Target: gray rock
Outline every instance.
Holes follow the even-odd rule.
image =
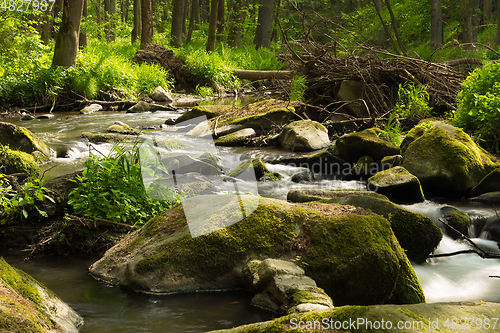
[[[493,204],[495,205],[500,203],[500,191],[495,191],[497,192],[491,192],[485,193],[476,197],[469,198],[468,200],[470,201],[477,202],[481,202],[487,204]]]
[[[279,136],[280,145],[287,150],[296,151],[312,151],[328,147],[331,144],[328,136],[328,132],[324,126],[316,121],[306,120],[299,120],[291,123],[286,126],[285,127]]]
[[[52,119],[56,117],[52,114],[42,114],[44,115],[40,115],[36,118],[39,119]]]
[[[304,270],[295,264],[289,261],[280,260],[276,259],[265,259],[259,266],[258,271],[259,279],[260,283],[265,285],[269,284],[272,279],[279,275],[298,276],[304,276]]]
[[[418,178],[411,174],[405,169],[402,167],[398,166],[393,168],[379,172],[367,180],[367,187],[368,189],[379,193],[388,197],[392,202],[403,204],[410,204],[419,202],[423,202],[425,198]]]
[[[21,118],[18,120],[23,121],[28,121],[33,120],[36,118],[29,114],[23,114]]]
[[[364,103],[359,99],[363,99],[364,97],[365,84],[361,81],[349,80],[343,80],[340,85],[340,87],[336,95],[336,99],[340,101],[352,102],[347,107],[349,113],[357,118],[364,118],[371,117]]]
[[[369,156],[373,158],[375,162],[379,162],[386,156],[396,155],[400,153],[400,149],[390,141],[381,138],[377,135],[381,133],[380,129],[376,128],[372,128],[359,132],[351,133],[343,136],[336,141],[335,146],[338,156],[347,162],[354,163],[362,156]]]
[[[471,196],[475,197],[485,193],[492,192],[500,191],[500,168],[496,168],[484,177],[477,186],[474,187],[471,192]]]
[[[268,290],[281,304],[286,304],[289,298],[294,294],[298,292],[305,291],[310,291],[312,288],[317,287],[316,282],[311,278],[307,276],[279,275],[274,277],[271,281],[268,286]]]
[[[250,303],[251,306],[265,310],[270,312],[277,313],[280,311],[280,307],[270,294],[266,292],[261,292],[253,297]]]
[[[447,235],[455,239],[462,238],[461,234],[468,236],[468,229],[471,223],[470,218],[468,214],[458,209],[451,206],[445,206],[439,209],[440,218],[444,219],[450,226],[459,231],[459,233],[446,225],[442,226],[443,231],[445,231]]]
[[[168,92],[160,86],[159,86],[155,88],[151,94],[151,96],[153,100],[163,102],[163,101],[168,102],[173,102],[174,100],[170,93]]]
[[[218,146],[243,146],[245,142],[256,134],[255,130],[251,128],[246,128],[220,137],[215,141],[215,145]]]
[[[325,310],[331,308],[331,307],[319,304],[307,303],[303,303],[301,304],[300,304],[295,308],[296,312],[301,313],[315,311]]]
[[[91,114],[95,112],[100,111],[103,109],[102,105],[94,103],[86,106],[81,110],[80,109],[80,114]]]
[[[310,182],[314,180],[314,176],[311,171],[307,170],[308,171],[303,171],[295,174],[291,177],[291,181],[297,183],[306,183]]]
[[[333,203],[340,202],[342,198],[352,195],[369,196],[378,197],[383,200],[388,200],[387,197],[372,191],[350,190],[334,190],[312,189],[297,189],[293,190],[290,190],[287,195],[287,200],[293,202],[302,203],[300,202],[323,201],[329,201]]]
[[[403,159],[402,155],[395,155],[391,156],[387,156],[382,159],[380,165],[381,163],[382,170],[383,170],[394,167],[399,166],[402,164]]]
[[[130,126],[120,121],[115,121],[113,125],[109,126],[106,130],[106,132],[124,134],[131,134],[135,135],[140,133],[138,130],[134,129]]]

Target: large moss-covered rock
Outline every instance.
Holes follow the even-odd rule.
[[[228,111],[232,107],[229,105],[201,105],[199,106],[194,106],[192,109],[185,112],[179,117],[175,121],[175,125],[195,118],[204,116],[209,119],[216,117]]]
[[[252,158],[245,161],[240,164],[227,175],[231,177],[235,177],[256,181],[254,180],[259,179],[267,174],[270,174],[270,172],[265,164],[260,157],[257,158]]]
[[[279,157],[269,163],[287,165],[293,167],[301,167],[308,168],[311,172],[329,176],[335,176],[349,173],[352,166],[348,163],[328,150],[318,152],[305,155],[288,157]]]
[[[50,148],[40,139],[34,134],[26,128],[3,122],[0,122],[0,144],[6,146],[13,150],[19,150],[31,154],[35,152],[39,152],[40,160],[48,160],[51,156],[52,153]]]
[[[306,120],[298,120],[290,123],[284,128],[279,137],[280,145],[284,148],[293,151],[312,151],[328,147],[331,144],[328,136],[328,132],[324,126],[316,121]]]
[[[108,250],[102,259],[92,265],[90,269],[92,276],[107,282],[138,291],[157,293],[171,293],[241,288],[240,273],[246,262],[252,259],[281,258],[300,256],[308,264],[305,268],[306,274],[317,282],[318,287],[323,288],[336,304],[377,304],[389,301],[398,302],[423,302],[424,298],[421,287],[412,268],[385,218],[367,213],[356,209],[346,210],[340,206],[321,204],[297,206],[280,200],[250,196],[241,196],[209,217],[204,209],[198,212],[207,219],[207,224],[218,223],[222,216],[227,216],[240,211],[240,207],[254,206],[255,211],[239,222],[211,233],[192,238],[189,231],[192,226],[186,219],[180,204],[151,220],[141,229],[129,235],[112,249]],[[196,197],[185,200],[182,204],[198,206],[197,200],[212,202],[211,196],[200,198]],[[394,300],[394,294],[402,297]]]
[[[410,204],[424,201],[425,199],[420,182],[417,178],[402,167],[398,166],[379,172],[367,180],[367,185],[370,189],[386,196],[393,202]]]
[[[7,174],[22,173],[26,173],[31,176],[38,177],[39,169],[37,163],[35,159],[32,155],[25,152],[16,150],[12,150],[5,146],[0,145],[0,164],[3,168],[0,171]]]
[[[30,332],[49,333],[60,332],[77,332],[79,328],[83,325],[83,319],[72,309],[65,303],[35,280],[25,273],[10,266],[4,259],[0,257],[0,332]]]
[[[245,325],[230,329],[211,331],[211,333],[254,333],[323,332],[383,332],[406,333],[418,333],[427,332],[431,333],[446,332],[495,332],[500,324],[495,321],[500,311],[500,303],[478,302],[466,303],[462,302],[401,305],[353,306],[338,307],[326,310],[309,312],[305,314],[294,314],[263,322]],[[462,320],[469,317],[469,320]]]
[[[255,130],[251,128],[245,128],[220,137],[215,141],[215,145],[218,146],[244,146],[245,142],[256,134]]]
[[[440,218],[444,220],[448,225],[444,224],[442,228],[443,228],[447,235],[455,239],[461,238],[463,235],[468,236],[468,230],[471,223],[471,220],[468,214],[458,209],[451,206],[445,206],[439,209]],[[451,226],[452,228],[448,227]]]
[[[305,188],[299,189],[290,190],[287,195],[287,200],[289,201],[298,203],[316,201],[336,203],[340,202],[342,198],[354,195],[377,197],[383,200],[388,200],[386,197],[378,193],[372,191],[352,190],[338,190],[310,189]]]
[[[83,132],[80,136],[80,137],[89,141],[90,142],[94,143],[113,142],[118,142],[130,139],[126,136],[118,134],[106,133],[99,134],[88,132]]]
[[[354,164],[361,157],[367,155],[372,157],[376,162],[380,162],[385,156],[390,156],[400,154],[400,149],[390,141],[385,139],[380,136],[381,132],[377,127],[359,132],[351,133],[343,136],[337,140],[335,146],[339,156],[343,159]]]
[[[131,127],[131,126],[120,121],[115,121],[115,123],[110,126],[106,129],[106,132],[114,133],[127,134],[139,134],[139,131]]]
[[[396,204],[378,197],[366,196],[358,195],[354,194],[343,198],[338,203],[345,204],[363,208],[385,217],[390,221],[391,227],[395,234],[400,244],[405,251],[409,259],[418,263],[425,261],[430,253],[437,247],[442,238],[442,232],[429,218],[421,214],[410,211]]]
[[[463,194],[474,187],[490,172],[495,168],[495,164],[491,161],[490,156],[474,143],[470,137],[463,131],[450,125],[435,121],[428,123],[434,126],[428,128],[416,127],[408,134],[415,138],[406,148],[403,153],[403,167],[419,179],[425,192],[429,191],[452,194]]]
[[[485,193],[491,192],[495,192],[500,191],[500,168],[496,168],[488,174],[480,181],[478,185],[473,188],[470,194],[472,196],[478,196]]]

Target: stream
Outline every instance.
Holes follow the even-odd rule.
[[[210,330],[226,328],[269,319],[267,314],[250,308],[249,304],[253,295],[242,292],[155,296],[131,293],[96,281],[88,275],[87,267],[98,258],[35,258],[24,262],[22,254],[5,254],[5,260],[15,267],[22,269],[46,285],[84,317],[85,325],[80,332],[165,332],[167,327],[168,332],[205,332]],[[102,112],[89,115],[57,113],[54,119],[26,121],[11,119],[6,121],[28,128],[42,139],[62,157],[57,157],[43,167],[47,171],[45,177],[52,178],[81,169],[90,149],[89,143],[79,137],[82,132],[104,132],[106,128],[118,120],[133,126],[161,126],[167,118],[179,117],[179,111],[161,111],[153,113],[127,114],[123,112]],[[481,259],[477,254],[463,254],[450,257],[429,259],[425,264],[413,266],[423,287],[427,302],[478,301],[500,302],[500,279],[491,276],[500,276],[500,259]],[[284,199],[290,189],[304,187],[330,189],[365,189],[365,182],[321,179],[305,184],[293,183],[291,177],[304,169],[268,164],[269,169],[284,176],[281,181],[259,184],[258,190],[261,195]],[[471,216],[492,216],[496,214],[492,207],[455,200],[447,202],[442,199],[404,206],[408,209],[426,215],[436,222],[439,208],[450,205],[466,212]],[[224,171],[230,170],[240,163],[242,156],[270,158],[277,156],[292,156],[297,153],[286,152],[276,148],[236,148],[221,147],[217,150],[222,159]],[[470,248],[466,243],[459,242],[445,236],[435,253],[447,253]],[[162,130],[164,134],[190,146],[189,151],[205,151],[190,138]],[[489,251],[500,252],[497,243],[486,239],[486,234],[472,240]],[[111,144],[92,144],[93,148],[106,155],[112,148]],[[154,133],[145,132],[144,137],[149,140]]]

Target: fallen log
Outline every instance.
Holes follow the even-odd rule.
[[[240,79],[253,80],[288,80],[293,78],[295,71],[291,70],[280,70],[276,71],[266,70],[244,70],[234,69],[233,74]]]

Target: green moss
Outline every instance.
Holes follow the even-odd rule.
[[[290,107],[278,108],[273,108],[264,113],[260,114],[253,115],[245,117],[234,119],[229,122],[232,124],[239,124],[244,125],[252,122],[252,123],[260,121],[262,119],[274,119],[286,117],[290,117],[294,116],[295,110],[293,107],[289,106]]]
[[[21,295],[29,299],[38,305],[41,301],[40,295],[37,289],[33,284],[31,280],[24,272],[16,270],[9,265],[5,262],[4,258],[0,258],[0,277],[4,282]]]
[[[130,126],[126,124],[113,124],[106,129],[107,132],[117,133],[126,134],[131,134],[136,135],[140,133],[138,130],[134,129]]]
[[[163,138],[164,139],[159,139],[154,141],[155,146],[166,149],[170,150],[179,149],[183,149],[188,147],[187,145],[178,141],[173,139]]]
[[[32,155],[21,151],[12,150],[5,146],[0,145],[0,165],[5,166],[5,170],[4,170],[7,174],[20,173],[26,173],[33,177],[38,177],[39,173],[39,169],[35,159]]]
[[[232,226],[209,234],[192,238],[186,232],[184,237],[164,245],[151,254],[139,261],[136,267],[136,272],[142,274],[151,271],[167,271],[171,268],[189,274],[211,278],[223,275],[232,270],[238,262],[251,253],[258,253],[262,255],[271,255],[280,252],[286,240],[292,239],[296,236],[293,231],[292,222],[292,216],[288,215],[280,216],[276,214],[276,210],[271,206],[259,206],[254,213],[247,217],[247,219]],[[186,224],[184,216],[181,222],[175,222]],[[175,223],[169,219],[167,225]],[[269,233],[271,229],[276,231]]]
[[[442,231],[428,218],[419,214],[418,215],[405,209],[400,209],[393,214],[390,218],[391,226],[397,236],[399,242],[406,251],[408,258],[418,263],[425,261],[430,253],[434,250],[439,243],[442,237]],[[426,229],[425,233],[421,232]],[[411,220],[411,224],[407,222]],[[418,235],[418,239],[416,239],[416,235]]]
[[[241,174],[248,170],[252,164],[255,174],[256,179],[259,179],[265,175],[269,173],[270,173],[265,164],[260,157],[258,158],[253,158],[245,161],[239,165],[227,175],[231,177],[236,177]]]
[[[93,143],[110,142],[119,142],[127,139],[127,137],[123,135],[117,134],[112,134],[108,133],[102,134],[96,134],[89,132],[85,132],[80,135],[80,137],[88,140]]]

